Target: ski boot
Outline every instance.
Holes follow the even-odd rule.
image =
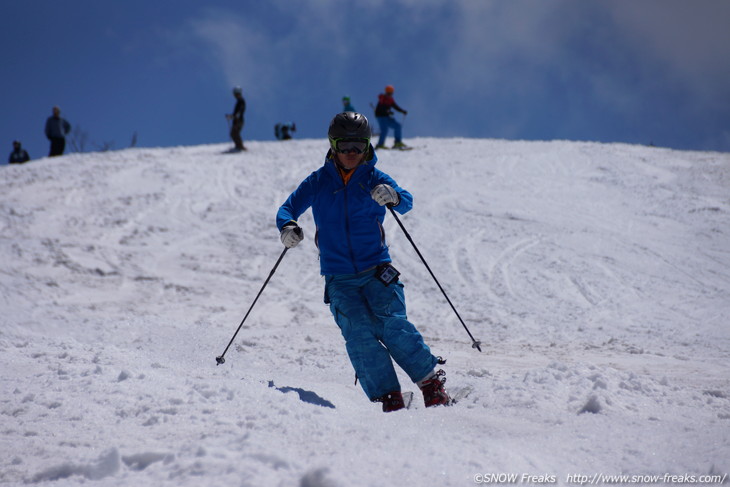
[[[451,399],[444,389],[444,384],[446,380],[444,370],[438,370],[423,380],[417,383],[423,394],[425,407],[431,407],[441,405],[450,405]]]
[[[408,146],[401,141],[396,141],[393,146],[392,148],[394,149],[405,150],[409,148]]]
[[[390,412],[399,410],[405,408],[404,400],[401,391],[393,391],[382,396],[374,400],[373,402],[382,402],[383,406],[383,412]]]

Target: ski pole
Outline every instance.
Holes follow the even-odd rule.
[[[476,348],[480,352],[482,352],[480,345],[482,345],[480,341],[475,340],[468,328],[449,298],[447,294],[432,271],[410,235],[393,209],[392,206],[388,206],[388,208],[407,238],[410,242],[426,268],[434,280],[459,320],[468,334],[472,341],[472,348]]]
[[[226,362],[224,357],[250,313],[257,301],[278,267],[288,249],[289,248],[285,247],[266,279],[248,311],[239,325],[225,349],[221,355],[216,357],[217,366]]]

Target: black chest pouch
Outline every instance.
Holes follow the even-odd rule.
[[[376,270],[375,277],[386,286],[388,286],[393,283],[397,281],[400,274],[398,270],[389,263],[385,263],[378,266]]]

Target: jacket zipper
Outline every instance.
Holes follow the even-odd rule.
[[[350,223],[349,214],[348,195],[347,186],[345,186],[344,191],[344,200],[345,222],[345,227],[347,239],[347,243],[351,261],[355,274],[360,273],[356,263],[355,257],[351,240]]]

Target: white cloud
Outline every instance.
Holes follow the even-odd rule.
[[[247,24],[237,17],[221,12],[212,12],[203,17],[190,21],[193,34],[209,47],[209,51],[224,73],[226,80],[230,86],[240,85],[249,87],[255,83],[260,84],[267,84],[266,71],[261,69],[262,54],[261,46],[266,45],[267,40],[261,32]]]
[[[730,2],[719,0],[694,0],[690,2],[682,0],[665,0],[660,2],[606,2],[605,7],[621,27],[626,29],[635,40],[632,44],[639,51],[651,58],[661,60],[671,72],[685,83],[692,86],[695,93],[709,99],[717,97],[721,93],[727,95],[730,84],[730,30],[727,25],[730,20]]]
[[[310,2],[305,9],[288,3],[274,1],[267,4],[265,13],[246,11],[208,10],[188,22],[194,37],[205,45],[222,70],[227,81],[232,85],[242,85],[245,91],[254,91],[259,97],[268,98],[280,95],[284,85],[291,81],[301,81],[305,77],[312,74],[313,63],[318,60],[325,63],[327,56],[337,58],[339,53],[344,55],[348,44],[344,41],[343,28],[335,23],[323,21],[329,11],[325,2]]]

